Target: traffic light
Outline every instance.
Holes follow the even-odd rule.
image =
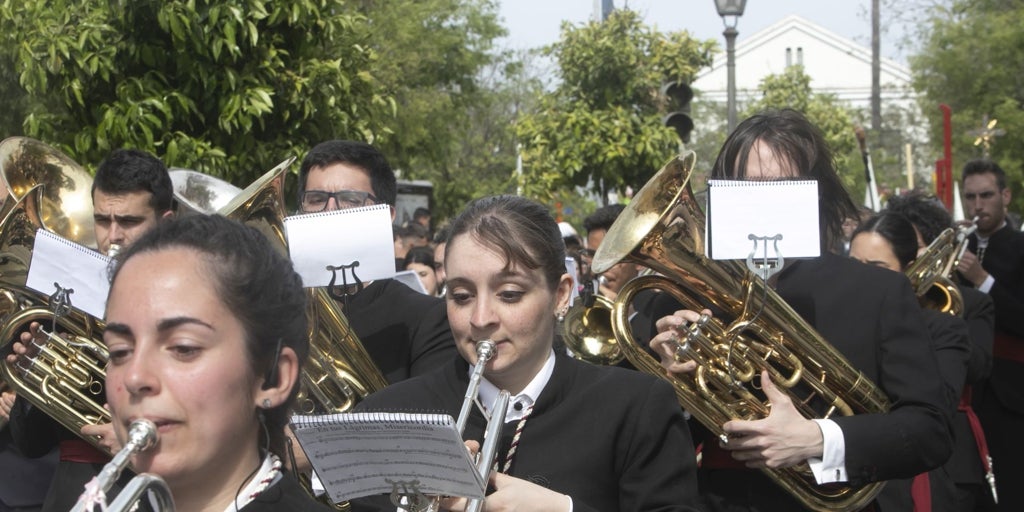
[[[695,125],[689,114],[690,110],[690,102],[693,97],[693,91],[688,84],[673,81],[664,83],[660,91],[666,102],[668,112],[663,118],[663,124],[674,129],[683,142],[689,142],[690,134]]]

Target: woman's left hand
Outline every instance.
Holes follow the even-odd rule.
[[[521,479],[500,473],[493,473],[491,480],[492,486],[497,490],[493,493],[487,496],[484,509],[488,512],[567,512],[570,508],[571,501],[569,497],[546,488]],[[463,498],[443,500],[442,507],[447,510],[464,512],[467,500]]]

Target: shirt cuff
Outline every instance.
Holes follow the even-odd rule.
[[[814,419],[822,432],[823,440],[823,454],[821,458],[811,458],[807,461],[818,485],[822,484],[848,481],[847,471],[845,465],[845,440],[842,430],[834,421],[827,419]]]
[[[985,280],[978,288],[981,292],[988,294],[995,283],[995,279],[992,275],[988,275]]]

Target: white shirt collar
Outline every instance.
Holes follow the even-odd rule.
[[[543,366],[521,393],[511,397],[510,403],[505,416],[505,422],[515,421],[521,419],[527,409],[534,404],[550,379],[555,365],[555,354],[552,350]],[[499,393],[499,389],[485,378],[482,378],[478,392],[478,400],[487,411],[491,407]],[[514,406],[518,403],[522,405],[518,409]],[[472,372],[472,366],[468,371]]]

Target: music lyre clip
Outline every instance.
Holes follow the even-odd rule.
[[[391,503],[399,509],[409,512],[423,512],[431,510],[433,500],[419,490],[419,480],[404,481],[400,480],[394,481],[385,478],[385,482],[392,485],[392,490],[389,496]]]
[[[74,293],[74,289],[62,287],[59,283],[54,282],[55,292],[49,296],[50,308],[54,315],[52,319],[51,328],[51,332],[56,332],[56,326],[60,318],[70,313],[72,307],[71,302],[70,295]]]
[[[348,297],[352,294],[349,293],[348,273],[350,270],[354,281],[353,285],[356,287],[355,294],[363,289],[363,283],[354,270],[361,263],[357,260],[347,265],[341,265],[337,266],[331,265],[326,266],[326,269],[332,273],[330,281],[327,287],[328,294],[334,299],[345,302],[347,306]],[[339,269],[341,272],[341,292],[336,292],[336,286],[337,276]]]
[[[784,259],[779,249],[778,242],[783,238],[782,234],[777,234],[773,236],[757,236],[753,234],[749,234],[748,239],[753,241],[753,246],[751,251],[748,255],[746,261],[747,268],[754,274],[759,276],[765,281],[780,271],[781,271],[784,265]],[[756,263],[754,258],[757,251],[759,241],[764,241],[763,252],[760,261]],[[768,241],[772,241],[775,254],[774,262],[769,260],[768,251]]]

